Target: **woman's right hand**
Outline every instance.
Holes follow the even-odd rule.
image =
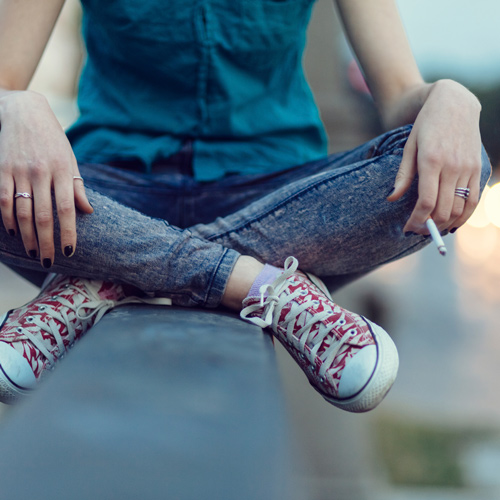
[[[3,223],[8,233],[14,237],[19,231],[28,256],[39,259],[44,268],[48,268],[53,264],[55,252],[52,192],[54,196],[60,228],[62,254],[68,257],[72,256],[76,248],[77,237],[75,207],[81,211],[90,214],[93,210],[86,196],[82,180],[73,178],[80,175],[74,154],[62,128],[52,111],[46,99],[40,94],[30,91],[3,92],[0,98],[0,208]],[[31,197],[15,197],[15,193],[28,193]]]

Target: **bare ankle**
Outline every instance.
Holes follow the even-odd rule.
[[[264,267],[264,265],[254,258],[249,256],[240,256],[235,265],[232,273],[229,278],[222,300],[222,305],[234,310],[240,310],[242,306],[242,301],[247,295],[254,281]]]

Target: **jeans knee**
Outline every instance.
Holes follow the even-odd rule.
[[[380,156],[385,154],[398,155],[402,156],[404,148],[412,130],[413,126],[412,124],[408,124],[387,132],[384,134],[373,140],[372,156]]]

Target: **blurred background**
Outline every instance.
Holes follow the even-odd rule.
[[[382,405],[368,415],[350,415],[332,407],[308,386],[304,376],[278,345],[277,352],[291,417],[298,475],[305,484],[311,499],[387,500],[422,499],[491,499],[500,497],[500,407],[498,382],[500,375],[500,341],[497,329],[500,322],[500,186],[496,169],[476,213],[464,227],[444,240],[450,253],[443,259],[434,247],[390,265],[345,288],[334,297],[341,305],[364,314],[385,327],[393,336],[399,349],[401,366],[398,381]],[[481,100],[483,108],[481,128],[485,145],[495,169],[500,161],[500,141],[496,140],[500,127],[500,45],[496,36],[500,5],[496,0],[469,2],[462,0],[399,0],[398,5],[416,57],[425,79],[454,78],[471,88]],[[310,27],[305,66],[329,134],[331,152],[349,149],[382,132],[376,114],[344,38],[331,0],[318,0]],[[46,94],[63,126],[68,126],[77,115],[75,99],[78,72],[84,58],[79,33],[81,13],[77,0],[68,0],[31,87]],[[5,268],[0,266],[0,301],[2,311],[21,305],[36,295],[36,289]],[[0,404],[0,414],[7,409]]]

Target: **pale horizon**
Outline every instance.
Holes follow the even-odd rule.
[[[398,5],[418,64],[424,76],[431,77],[436,75],[454,77],[468,84],[478,86],[488,86],[500,84],[500,43],[498,36],[500,17],[500,2],[496,0],[479,0],[472,2],[465,0],[398,0]]]

